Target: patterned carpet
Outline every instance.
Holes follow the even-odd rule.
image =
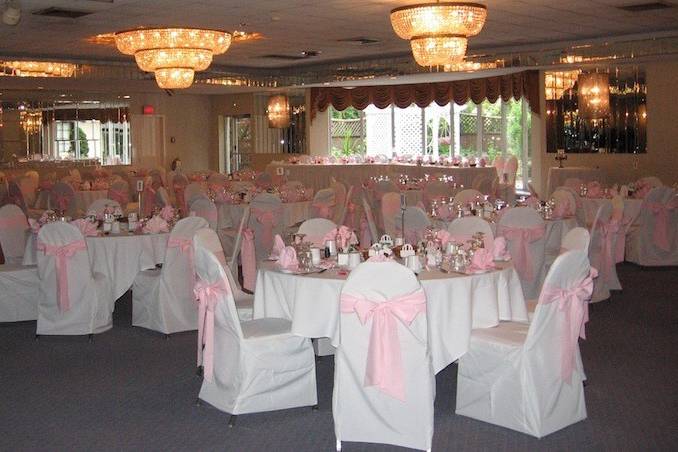
[[[169,338],[131,326],[131,305],[129,293],[116,304],[115,327],[89,344],[86,337],[46,337],[33,341],[35,322],[0,325],[0,450],[132,450],[327,451],[335,449],[331,405],[333,359],[323,358],[317,365],[320,411],[314,412],[309,408],[241,416],[233,429],[227,427],[228,415],[207,406],[195,406],[200,380],[195,374],[195,333],[178,334]],[[642,269],[626,263],[618,267],[624,291],[614,294],[611,300],[592,306],[587,340],[581,346],[588,382],[585,392],[589,419],[540,440],[454,414],[457,366],[451,365],[437,376],[436,422],[433,450],[678,450],[678,269]],[[398,449],[379,445],[344,443],[344,451],[373,451]]]

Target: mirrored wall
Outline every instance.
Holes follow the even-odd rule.
[[[547,150],[552,153],[562,149],[567,153],[645,153],[646,149],[648,112],[646,105],[646,83],[644,70],[636,66],[626,66],[609,69],[594,69],[545,72]]]

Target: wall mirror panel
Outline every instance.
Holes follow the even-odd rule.
[[[648,112],[646,105],[646,91],[645,70],[636,66],[623,66],[625,67],[545,72],[547,152],[563,151],[567,153],[646,153]]]

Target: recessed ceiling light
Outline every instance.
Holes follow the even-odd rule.
[[[67,94],[60,94],[60,97],[65,98],[63,97],[67,97]]]
[[[129,95],[124,95],[123,98],[125,99],[129,99],[132,97]]]
[[[37,88],[38,90],[42,90],[45,88],[42,86],[38,86]]]

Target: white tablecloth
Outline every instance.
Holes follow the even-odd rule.
[[[595,218],[595,216],[599,207],[605,204],[611,204],[611,199],[605,198],[581,198],[581,204],[584,211],[584,217],[588,226],[591,226]],[[630,198],[628,199],[624,199],[624,224],[628,225],[636,223],[639,217],[643,200]]]
[[[246,204],[233,204],[216,202],[218,213],[218,224],[220,228],[230,227],[231,228],[237,228],[242,217]],[[296,224],[310,218],[311,212],[311,201],[295,202],[283,203],[283,225],[286,227]]]
[[[418,276],[427,295],[427,308],[429,339],[434,371],[438,372],[459,358],[467,351],[472,329],[496,326],[500,320],[527,321],[527,310],[518,276],[511,263],[503,263],[498,270],[485,274],[469,276],[452,273],[448,274],[436,270],[423,272]],[[254,318],[276,317],[292,320],[292,334],[312,338],[329,337],[335,345],[340,341],[339,320],[339,295],[346,278],[337,274],[337,270],[330,270],[320,274],[301,276],[279,272],[273,262],[260,263],[256,286],[254,304]]]
[[[164,261],[169,233],[159,234],[125,234],[94,237],[86,237],[87,246],[89,258],[93,271],[105,275],[113,290],[114,299],[121,297],[132,285],[136,276],[140,271],[153,268]],[[36,252],[36,235],[31,233],[26,245],[23,265],[37,265]]]
[[[409,164],[354,164],[317,165],[299,164],[278,164],[270,163],[265,170],[272,175],[276,175],[278,168],[282,169],[288,180],[297,180],[316,191],[330,186],[332,176],[347,184],[359,186],[365,180],[372,176],[386,175],[394,177],[400,174],[406,174],[411,177],[423,178],[426,173],[433,176],[439,173],[454,177],[455,183],[463,185],[467,188],[471,188],[474,178],[481,174],[492,178],[496,177],[496,171],[494,167],[455,167],[424,165],[420,166]]]
[[[551,167],[548,173],[547,192],[547,196],[550,196],[557,187],[564,186],[566,180],[570,178],[576,178],[580,179],[584,182],[597,181],[604,185],[606,181],[606,174],[602,169],[585,167],[567,167],[565,168]]]

